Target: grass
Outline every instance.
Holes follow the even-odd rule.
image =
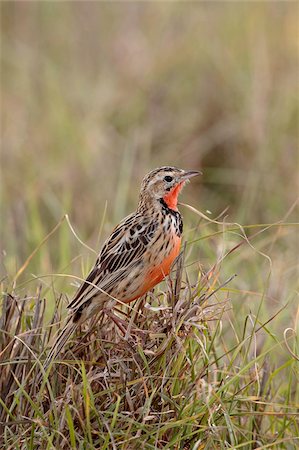
[[[1,2],[1,228],[1,301],[0,338],[1,448],[14,449],[60,448],[175,449],[294,449],[298,447],[298,169],[298,98],[298,4],[291,2],[218,3],[214,2],[147,2],[10,2]],[[148,298],[130,306],[130,327],[142,328],[148,338],[133,334],[126,340],[104,316],[83,326],[66,346],[65,351],[45,375],[41,365],[65,316],[65,308],[80,281],[86,276],[104,239],[119,220],[135,208],[141,177],[151,169],[163,165],[175,165],[188,169],[201,169],[205,175],[189,184],[180,199],[196,209],[180,206],[184,219],[185,256],[172,275],[172,282],[162,283]]]
[[[36,293],[27,297],[20,293],[28,289],[28,281],[19,281],[25,275],[31,256],[16,275],[12,285],[6,286],[2,304],[1,329],[1,409],[2,447],[9,449],[61,448],[144,449],[230,448],[255,449],[259,448],[294,449],[298,446],[299,429],[298,352],[295,324],[289,323],[285,333],[276,333],[276,322],[282,324],[293,306],[291,301],[268,315],[264,304],[269,300],[266,285],[264,292],[254,293],[258,298],[257,312],[240,316],[241,307],[232,308],[231,297],[235,295],[243,302],[254,294],[235,287],[235,276],[223,281],[222,269],[233,255],[242,259],[242,253],[254,245],[245,237],[221,255],[209,269],[193,270],[197,239],[187,242],[170,278],[164,286],[126,309],[120,308],[116,313],[127,318],[128,331],[125,337],[112,321],[101,315],[80,328],[67,344],[63,354],[44,372],[42,363],[55,333],[62,327],[65,311],[63,297],[55,287],[58,275],[53,274],[51,282],[47,287],[42,279],[29,279],[29,285],[36,285]],[[204,241],[221,240],[240,229],[237,225],[221,223],[222,231],[219,224],[209,223],[214,230],[204,236]],[[75,238],[76,234],[68,218],[64,218],[41,244],[48,247],[50,239],[58,235],[64,225],[68,226],[69,234]],[[261,254],[264,241],[269,241],[269,226],[255,226],[260,243],[253,248]],[[277,236],[277,227],[289,230],[296,226],[286,222],[271,226],[270,231]],[[47,305],[50,289],[55,300],[54,312],[50,314]],[[197,231],[207,227],[207,223],[201,222]],[[41,245],[34,253],[34,258],[42,250]]]

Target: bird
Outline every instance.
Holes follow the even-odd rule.
[[[118,302],[126,304],[141,297],[164,279],[170,272],[173,263],[179,254],[183,229],[183,220],[177,206],[179,194],[186,183],[192,178],[202,173],[196,170],[185,170],[174,167],[163,166],[148,173],[142,180],[138,204],[136,211],[124,218],[112,231],[110,235],[104,243],[93,267],[89,274],[79,287],[72,300],[67,307],[68,315],[65,327],[61,330],[46,359],[44,367],[46,369],[54,358],[59,354],[70,337],[79,325],[102,310],[109,313]]]

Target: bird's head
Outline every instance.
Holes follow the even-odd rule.
[[[185,183],[191,178],[202,173],[198,171],[188,171],[174,167],[169,167],[165,166],[152,171],[145,176],[142,182],[140,196],[140,201],[146,198],[151,199],[163,200],[170,209],[177,210],[177,206],[178,196]]]

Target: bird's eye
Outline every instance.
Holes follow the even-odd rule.
[[[164,177],[164,180],[167,182],[171,182],[173,179],[173,177],[168,175]]]

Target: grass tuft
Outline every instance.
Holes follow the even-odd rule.
[[[56,333],[63,327],[64,306],[62,296],[55,290],[55,306],[49,318],[44,294],[48,289],[36,280],[37,288],[34,295],[21,296],[16,281],[26,270],[28,259],[17,273],[11,292],[4,292],[2,303],[0,352],[1,375],[0,380],[0,422],[3,448],[34,449],[38,448],[165,449],[256,449],[260,448],[293,449],[298,443],[298,368],[295,330],[289,326],[283,336],[277,336],[271,329],[271,323],[285,312],[285,305],[265,320],[262,316],[263,292],[256,314],[250,313],[240,318],[232,309],[231,296],[235,293],[241,296],[242,292],[234,289],[235,274],[222,283],[222,266],[232,252],[240,251],[240,245],[236,245],[229,251],[221,254],[209,270],[197,272],[196,276],[189,276],[191,252],[187,242],[164,288],[151,293],[127,307],[117,307],[115,313],[128,323],[125,336],[111,320],[101,313],[80,327],[65,346],[63,354],[56,358],[45,373],[43,363]],[[283,347],[288,357],[275,364],[272,356]],[[228,318],[232,331],[225,336],[224,325]],[[245,234],[243,238],[244,248],[253,245]],[[72,235],[78,237],[67,218]],[[227,232],[232,228],[233,224],[226,224]],[[264,344],[259,342],[262,332]],[[62,225],[61,220],[53,232]]]

